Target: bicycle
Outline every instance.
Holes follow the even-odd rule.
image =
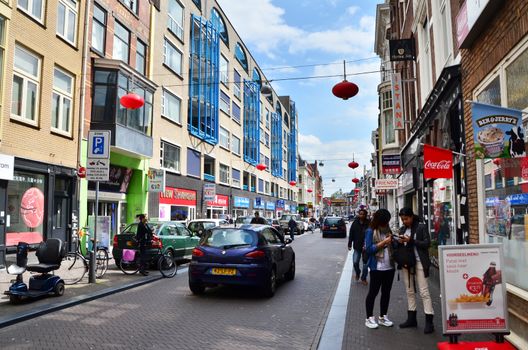
[[[140,261],[141,257],[137,249],[123,249],[122,257],[119,263],[119,267],[124,274],[128,275],[132,275],[137,273],[140,269]],[[175,259],[171,253],[167,252],[163,253],[161,248],[157,248],[157,255],[156,253],[157,261],[157,267],[163,277],[168,278],[174,277],[177,273],[177,265]],[[151,261],[156,259],[153,258]],[[137,247],[137,240],[136,245]]]
[[[75,284],[81,281],[89,270],[89,255],[85,256],[82,251],[80,241],[85,234],[88,240],[90,240],[90,234],[87,228],[83,228],[79,231],[80,237],[76,234],[72,234],[72,241],[75,247],[76,247],[74,251],[67,253],[61,265],[66,268],[66,273],[61,273],[61,276],[65,282],[66,285],[70,285]],[[106,247],[99,246],[100,241],[97,241],[98,245],[96,251],[96,278],[100,279],[104,276],[108,268],[109,255]],[[92,243],[93,245],[93,239],[91,239]]]

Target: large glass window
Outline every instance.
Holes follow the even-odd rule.
[[[211,11],[211,20],[219,36],[226,45],[229,45],[228,35],[224,21],[215,7]]]
[[[0,15],[0,97],[2,94],[3,90],[4,72],[5,50],[6,43],[5,39],[6,33],[6,18]]]
[[[43,16],[44,10],[45,0],[19,0],[17,3],[18,8],[22,10],[26,13],[40,22],[43,22]]]
[[[248,64],[246,54],[240,43],[237,43],[235,47],[235,57],[239,62],[246,72],[248,72]]]
[[[258,84],[259,88],[260,89],[262,85],[262,81],[261,76],[257,68],[254,68],[253,71],[252,80]]]
[[[20,46],[15,45],[15,55],[13,75],[13,80],[11,106],[11,111],[12,115],[31,122],[36,122],[36,118],[38,109],[38,101],[40,82],[40,71],[41,59]]]
[[[152,129],[153,99],[153,93],[144,88],[137,80],[133,83],[131,78],[119,72],[118,81],[118,100],[129,92],[132,91],[140,96],[144,98],[145,104],[141,108],[134,110],[128,109],[124,107],[119,103],[117,103],[118,107],[117,118],[117,123],[140,132],[151,137]]]
[[[114,25],[114,33],[113,54],[113,58],[121,60],[126,63],[129,63],[129,58],[130,36],[130,32],[122,25],[116,21]]]
[[[220,55],[220,82],[224,83],[227,87],[228,86],[229,80],[228,76],[229,70],[229,65],[227,59],[222,55]]]
[[[167,118],[177,123],[181,123],[181,101],[178,97],[167,90],[163,88],[162,99],[162,115]]]
[[[136,70],[142,74],[145,75],[146,71],[146,66],[147,48],[146,44],[138,40],[136,46]]]
[[[75,45],[76,41],[77,17],[77,0],[61,0],[58,2],[57,17],[57,34],[64,39],[69,42]]]
[[[73,98],[74,80],[73,76],[60,69],[55,68],[54,73],[53,87],[52,104],[52,127],[57,130],[69,134],[71,133],[71,126],[73,103]]]
[[[260,93],[257,83],[250,81],[244,81],[244,120],[243,124],[244,134],[244,148],[243,146],[244,161],[255,166],[259,161],[260,145],[259,138],[260,140],[260,123],[259,121],[260,113],[259,109],[260,105],[259,101]]]
[[[241,149],[240,151],[241,142],[240,138],[234,135],[232,135],[232,147],[231,149],[234,154],[239,155],[240,155]]]
[[[230,149],[230,134],[228,130],[222,127],[220,127],[219,135],[219,139],[220,145],[228,150]]]
[[[222,164],[221,163],[219,167],[220,179],[220,183],[229,184],[230,182],[230,171],[229,166]]]
[[[180,40],[183,40],[183,36],[184,12],[183,6],[176,0],[168,0],[168,21],[167,25],[170,31],[176,35]]]
[[[177,146],[161,140],[160,149],[160,164],[161,168],[173,171],[180,172],[180,153],[181,149]]]
[[[507,105],[511,108],[522,110],[528,107],[528,95],[527,91],[528,81],[528,48],[522,53],[505,69],[505,74],[507,85]]]
[[[91,41],[92,48],[104,55],[105,53],[106,30],[107,20],[107,12],[95,3],[94,5],[92,27],[92,43]]]
[[[168,66],[172,70],[177,73],[181,75],[182,71],[181,72],[182,66],[182,53],[177,49],[175,45],[171,43],[168,39],[165,38],[164,43],[164,64]]]
[[[241,82],[241,76],[235,69],[234,71],[233,86],[233,90],[234,96],[240,100],[241,98],[241,86],[240,88]]]
[[[395,143],[395,132],[394,128],[393,111],[391,110],[387,110],[383,112],[384,124],[384,132],[385,140],[384,138],[385,144]]]
[[[232,172],[232,186],[235,187],[240,188],[241,185],[240,176],[241,175],[240,170],[234,169],[233,167]]]

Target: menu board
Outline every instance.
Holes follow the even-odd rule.
[[[444,334],[475,333],[495,333],[508,332],[508,326],[506,296],[506,287],[502,277],[503,261],[501,244],[491,244],[475,245],[459,246],[439,246],[440,269],[442,302],[442,321]]]

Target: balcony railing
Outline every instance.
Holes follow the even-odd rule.
[[[243,185],[243,190],[247,191],[248,189],[248,185]]]
[[[214,182],[215,180],[215,176],[210,174],[204,173],[204,180],[207,181]]]

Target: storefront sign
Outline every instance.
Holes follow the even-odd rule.
[[[0,154],[0,179],[5,180],[13,180],[14,172],[14,156]]]
[[[164,192],[165,190],[165,170],[161,169],[156,169],[150,168],[148,174],[149,183],[149,187],[148,191],[151,192]]]
[[[213,183],[204,183],[203,186],[203,196],[205,201],[211,201],[215,199],[216,193],[216,185]]]
[[[375,182],[375,189],[378,190],[388,190],[397,189],[398,187],[399,180],[397,179],[376,179]]]
[[[440,178],[449,179],[453,177],[453,173],[452,166],[453,166],[452,153],[450,150],[439,148],[428,145],[424,145],[424,179],[436,179]]]
[[[400,155],[382,155],[382,166],[383,174],[398,174],[401,172],[400,161]]]
[[[526,156],[524,133],[522,125],[522,111],[473,102],[472,105],[472,115],[474,134],[474,147],[475,157],[480,159],[487,158],[517,158]]]
[[[128,187],[130,182],[133,175],[133,169],[112,165],[110,165],[109,174],[108,180],[100,183],[100,191],[108,192],[127,193]],[[95,182],[89,180],[88,186],[89,190],[95,190]]]
[[[228,207],[229,205],[229,197],[224,195],[216,195],[213,201],[207,201],[206,204],[207,206],[214,207]]]
[[[180,205],[187,206],[196,206],[196,191],[184,189],[176,188],[169,187],[167,186],[165,191],[159,194],[160,204]]]
[[[249,208],[250,202],[249,198],[243,197],[239,197],[235,196],[234,199],[234,207],[243,208]]]
[[[503,262],[501,244],[495,244],[477,245],[473,244],[464,246],[439,246],[441,282],[443,334],[508,332],[506,288],[502,278]]]
[[[276,204],[277,208],[283,208],[285,207],[285,203],[284,200],[280,200],[280,199],[276,201]]]
[[[254,203],[253,208],[256,209],[263,209],[265,208],[264,203],[260,197],[258,197],[254,199]]]
[[[394,130],[404,130],[404,118],[403,101],[401,81],[401,77],[400,73],[393,73],[392,76],[392,82],[391,80],[392,88],[393,114]]]
[[[265,206],[266,210],[274,211],[275,209],[275,203],[273,202],[266,201],[266,202]]]
[[[412,38],[410,39],[389,40],[390,61],[402,61],[415,60],[416,57],[414,39]]]

